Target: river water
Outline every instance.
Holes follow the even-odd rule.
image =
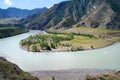
[[[19,35],[14,36],[2,39],[0,39],[0,55],[7,58],[10,61],[16,64],[22,69],[26,71],[44,70],[54,70],[77,69],[113,69],[120,70],[120,43],[116,43],[110,46],[104,48],[93,50],[84,51],[72,52],[40,52],[42,53],[29,52],[20,48],[19,44],[20,40],[21,40],[28,37],[28,36],[36,34],[40,32],[41,31],[29,31],[31,32],[21,34]]]

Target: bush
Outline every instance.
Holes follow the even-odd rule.
[[[83,50],[82,46],[78,47],[75,49],[78,51],[83,51],[84,49]]]
[[[91,49],[94,49],[93,45],[92,47],[91,45]]]
[[[55,47],[56,49],[55,44],[51,43],[51,48],[55,49]]]
[[[33,45],[32,48],[33,53],[34,52],[38,52],[40,50],[36,47],[38,46]]]

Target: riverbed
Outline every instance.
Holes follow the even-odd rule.
[[[10,61],[18,65],[19,67],[25,71],[29,71],[44,70],[54,70],[77,69],[111,69],[120,70],[120,64],[119,60],[120,56],[120,43],[116,43],[112,45],[99,49],[85,51],[71,52],[29,52],[23,49],[21,49],[19,44],[22,39],[26,38],[31,35],[34,35],[38,33],[43,33],[40,31],[31,31],[26,33],[25,33],[10,37],[6,38],[0,39],[0,55],[7,58]]]

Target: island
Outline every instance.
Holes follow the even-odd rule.
[[[95,49],[104,47],[112,44],[116,42],[120,41],[120,30],[111,30],[100,28],[89,28],[89,29],[86,27],[82,26],[74,25],[74,27],[67,29],[50,29],[43,31],[43,33],[42,34],[38,34],[33,36],[29,36],[28,38],[21,40],[20,44],[23,49],[34,52],[49,51],[81,51]]]

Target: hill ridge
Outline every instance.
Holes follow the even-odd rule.
[[[120,5],[120,1],[114,0],[71,0],[69,1],[64,1],[58,4],[56,4],[52,7],[48,9],[48,10],[41,14],[32,15],[22,20],[21,23],[25,24],[26,28],[33,29],[39,29],[43,30],[51,28],[60,29],[58,28],[63,28],[65,29],[71,27],[73,25],[77,24],[82,25],[93,28],[100,27],[100,28],[115,29],[120,29],[120,15],[119,11]],[[32,22],[29,22],[30,21]]]

